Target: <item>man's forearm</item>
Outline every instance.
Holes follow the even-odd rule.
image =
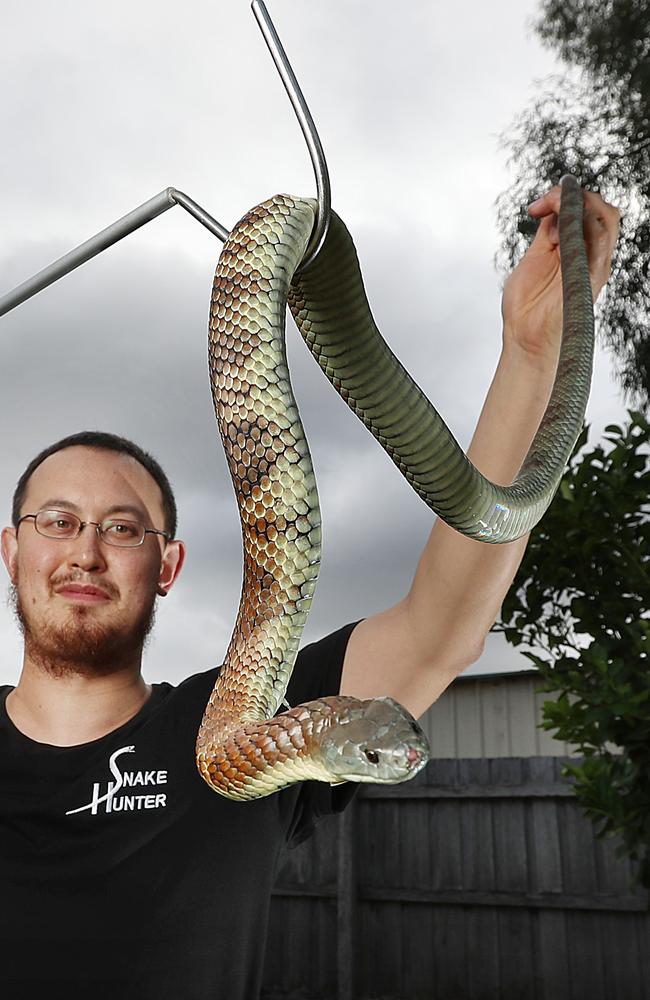
[[[441,638],[445,638],[448,660],[457,653],[459,669],[479,656],[486,637],[496,617],[525,551],[528,535],[509,543],[494,545],[466,538],[438,518],[422,556],[408,597],[409,613],[423,648],[440,648]],[[468,453],[469,458],[486,477],[505,486],[514,480],[528,451],[546,408],[553,384],[555,362],[531,358],[515,347],[505,347],[484,404]]]
[[[487,478],[502,485],[509,485],[517,475],[542,419],[552,390],[557,360],[534,359],[515,346],[505,345],[503,349],[468,451],[468,457]]]

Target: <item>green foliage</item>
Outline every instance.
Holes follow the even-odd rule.
[[[626,426],[608,425],[603,443],[585,451],[588,427],[581,433],[557,494],[539,525],[532,532],[528,548],[494,630],[503,632],[511,645],[533,647],[522,651],[539,669],[544,682],[543,691],[555,693],[558,699],[544,703],[542,726],[557,738],[575,745],[584,758],[566,770],[575,780],[576,795],[601,836],[620,834],[623,853],[639,862],[640,880],[650,888],[650,449],[650,425],[641,413],[629,410]]]
[[[545,44],[556,51],[570,68],[563,76],[552,77],[501,139],[518,173],[514,185],[497,200],[498,221],[504,239],[496,261],[502,269],[509,270],[526,248],[538,224],[527,215],[526,205],[567,172],[574,173],[585,187],[599,192],[622,210],[621,230],[607,293],[599,305],[599,316],[605,338],[617,358],[617,376],[630,401],[645,410],[650,406],[650,92],[650,4],[629,0],[543,0],[535,30]]]

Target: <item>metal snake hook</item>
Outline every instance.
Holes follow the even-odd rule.
[[[251,7],[288,95],[297,118],[309,151],[317,187],[318,209],[316,223],[302,261],[295,273],[303,272],[314,261],[324,242],[329,224],[331,211],[331,189],[328,169],[322,145],[311,114],[299,85],[263,0],[252,0]]]
[[[0,298],[0,316],[5,314],[117,242],[174,206],[179,205],[183,208],[222,242],[227,240],[229,231],[187,194],[173,187],[168,187],[137,207],[20,284]],[[324,241],[330,216],[330,183],[323,150],[312,118],[297,81],[264,3],[259,0],[253,0],[252,8],[288,94],[306,140],[315,173],[318,195],[318,216],[309,246],[298,270],[304,269],[313,261]]]
[[[181,206],[223,242],[228,238],[229,232],[197,203],[187,195],[173,187],[168,187],[61,257],[20,284],[0,298],[0,317],[89,260],[177,204]]]

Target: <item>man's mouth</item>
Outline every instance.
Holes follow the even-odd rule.
[[[97,603],[110,600],[109,596],[103,589],[90,585],[85,585],[74,583],[67,583],[55,589],[55,593],[68,600],[77,601],[84,603]]]

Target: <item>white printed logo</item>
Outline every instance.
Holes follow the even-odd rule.
[[[135,746],[126,746],[115,751],[109,759],[108,767],[115,780],[107,782],[107,791],[101,795],[101,785],[98,781],[93,784],[92,798],[90,803],[65,812],[69,815],[89,810],[92,815],[98,815],[100,805],[105,813],[126,812],[148,809],[164,808],[167,804],[165,793],[144,791],[140,792],[116,794],[124,789],[156,787],[167,783],[167,770],[158,770],[121,772],[116,762],[119,755],[135,752]]]

